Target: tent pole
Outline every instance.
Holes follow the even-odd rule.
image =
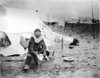
[[[94,18],[93,7],[93,1],[91,0],[92,8],[92,25],[93,35],[93,39],[95,39],[95,31],[94,28],[95,30],[94,23]]]
[[[61,50],[63,50],[63,38],[62,36],[61,45]]]

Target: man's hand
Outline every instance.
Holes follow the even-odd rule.
[[[39,53],[37,51],[33,51],[28,53],[33,54],[37,55]]]
[[[36,51],[32,52],[37,55],[39,53]]]

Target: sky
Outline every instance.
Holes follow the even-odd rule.
[[[19,9],[15,8],[17,9],[13,8],[5,8],[7,9],[7,13],[6,16],[5,16],[1,18],[0,19],[1,19],[0,22],[0,30],[4,31],[8,33],[13,33],[28,32],[32,32],[37,28],[41,28],[38,26],[40,26],[42,22],[41,21],[38,17],[36,13],[35,11],[34,13],[34,10]]]
[[[7,32],[11,33],[12,31],[14,33],[23,32],[33,31],[35,27],[36,28],[37,28],[39,24],[39,22],[42,22],[40,21],[45,19],[42,19],[46,16],[52,16],[53,18],[56,17],[61,17],[59,16],[64,17],[74,18],[83,17],[90,17],[92,16],[91,9],[91,0],[0,0],[0,29],[1,31],[1,29]],[[100,16],[100,1],[98,0],[92,0],[93,2],[93,3],[94,18],[100,19],[99,14]],[[60,20],[61,25],[63,25],[64,21],[62,21]],[[36,10],[38,10],[38,13],[36,13]]]
[[[42,18],[43,15],[58,16],[66,16],[71,18],[84,17],[90,17],[92,16],[91,9],[92,11],[92,7],[91,0],[0,0],[0,4],[2,4],[7,7],[19,8],[30,9],[36,10],[37,8],[39,11],[39,13]],[[100,7],[99,9],[100,5],[100,0],[92,0],[93,4],[94,18],[100,19],[99,18],[100,13],[99,11]]]

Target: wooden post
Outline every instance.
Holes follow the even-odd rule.
[[[92,25],[93,33],[93,39],[95,39],[95,32],[94,21]]]
[[[63,38],[62,36],[61,45],[61,50],[63,50]]]
[[[91,0],[92,8],[92,25],[93,35],[93,39],[95,39],[95,31],[94,22],[94,18],[93,7],[93,1]]]

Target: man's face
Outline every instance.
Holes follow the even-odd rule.
[[[41,36],[41,32],[40,31],[36,31],[35,33],[34,31],[35,36],[38,38]]]

